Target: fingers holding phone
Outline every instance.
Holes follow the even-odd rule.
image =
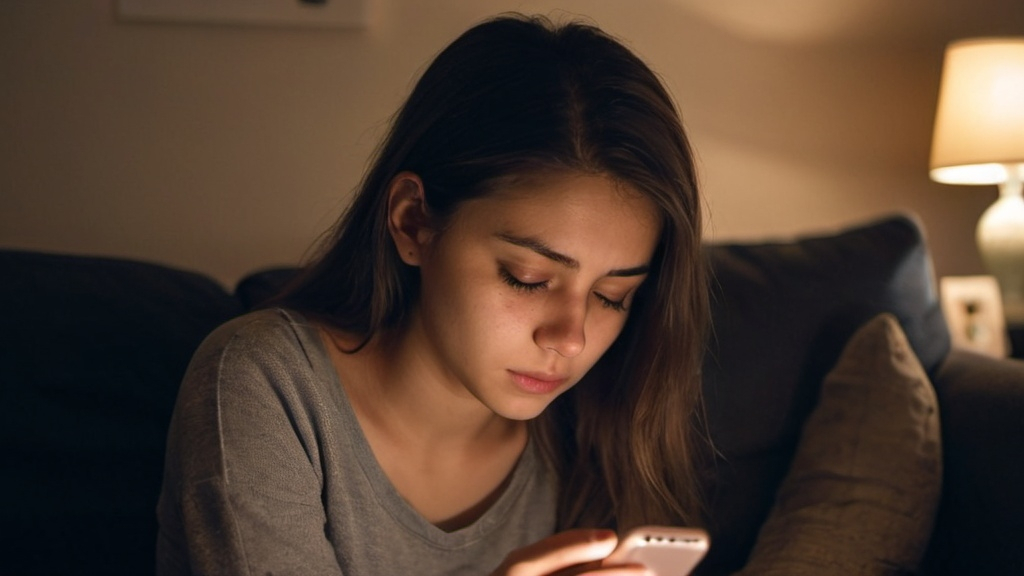
[[[642,565],[656,576],[686,576],[698,565],[710,547],[710,542],[707,532],[698,528],[691,528],[656,526],[643,526],[632,530],[620,540],[614,551],[602,562],[602,566],[629,565]]]
[[[703,558],[709,547],[708,534],[701,529],[655,526],[646,526],[632,530],[620,540],[613,531],[580,529],[563,532],[512,552],[492,576],[678,576],[687,576]]]
[[[614,531],[591,529],[576,529],[562,532],[510,553],[492,576],[584,576],[588,574],[599,574],[603,576],[637,576],[651,574],[641,566],[636,564],[603,565],[603,562],[616,547],[618,539]]]

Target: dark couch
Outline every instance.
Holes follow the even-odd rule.
[[[921,228],[914,219],[897,216],[835,234],[779,243],[716,244],[706,249],[714,273],[713,294],[714,331],[704,372],[710,431],[721,455],[707,491],[712,520],[713,549],[702,568],[707,574],[726,573],[742,566],[796,446],[801,424],[814,406],[818,386],[855,328],[881,310],[895,314],[934,384],[941,406],[945,472],[943,497],[927,560],[929,574],[1024,574],[1024,362],[993,359],[953,350],[939,306],[931,264]],[[291,270],[264,271],[247,278],[231,294],[205,275],[132,261],[0,250],[0,301],[4,306],[0,345],[0,436],[4,460],[0,481],[4,542],[0,574],[151,574],[156,527],[154,508],[160,484],[164,435],[180,379],[193,349],[212,328],[263,300]]]

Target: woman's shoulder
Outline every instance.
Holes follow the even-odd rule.
[[[250,343],[264,345],[282,341],[289,342],[315,336],[317,332],[317,326],[300,313],[293,310],[282,308],[269,308],[250,312],[234,318],[218,326],[204,341],[204,345],[209,341],[217,342]]]
[[[254,405],[273,405],[302,406],[305,399],[336,394],[336,378],[317,326],[298,313],[285,309],[267,309],[246,314],[231,320],[214,330],[203,342],[192,357],[179,389],[179,403],[188,406],[216,406],[218,410],[245,410]]]
[[[222,367],[226,364],[262,362],[300,362],[311,365],[317,364],[324,354],[317,326],[301,314],[290,309],[274,308],[254,311],[232,319],[218,327],[206,337],[199,347],[193,359],[193,363],[215,362]]]

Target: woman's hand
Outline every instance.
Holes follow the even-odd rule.
[[[612,530],[576,529],[559,533],[510,553],[505,560],[491,576],[583,576],[591,574],[603,576],[639,576],[649,574],[644,567],[635,565],[625,566],[601,567],[601,561],[609,555],[617,544],[617,536]]]

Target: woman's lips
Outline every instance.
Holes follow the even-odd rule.
[[[555,391],[563,385],[569,378],[561,376],[548,374],[525,372],[519,372],[510,370],[513,382],[521,389],[526,392],[533,394],[549,394]]]

